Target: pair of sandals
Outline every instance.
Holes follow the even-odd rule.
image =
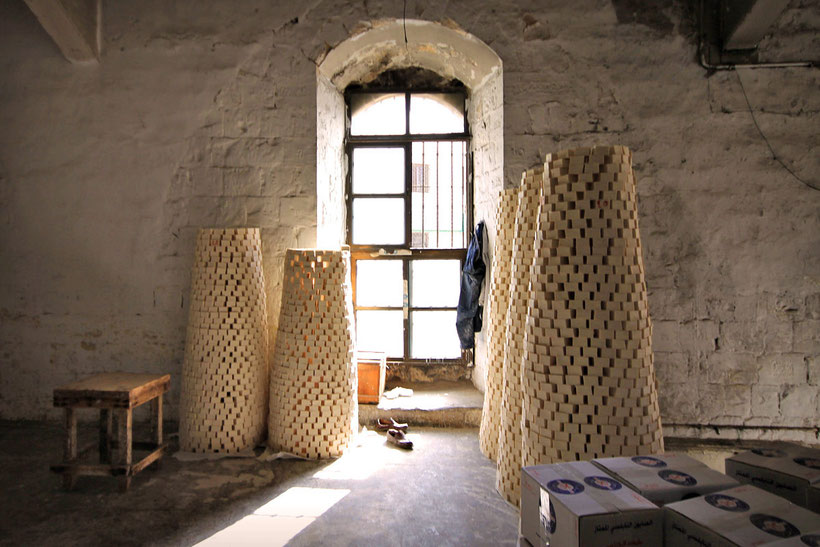
[[[401,448],[411,450],[413,447],[413,442],[406,438],[405,433],[409,426],[405,423],[398,423],[391,418],[387,419],[379,418],[376,423],[377,429],[387,432],[387,441]]]

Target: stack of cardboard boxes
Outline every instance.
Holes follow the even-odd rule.
[[[788,443],[779,443],[763,449],[755,449],[738,454],[726,460],[726,472],[741,482],[751,484],[784,498],[796,504],[820,513],[820,500],[818,496],[820,485],[820,451]]]
[[[670,547],[682,547],[690,545],[708,545],[720,547],[783,545],[782,540],[794,540],[796,545],[820,545],[812,542],[811,536],[820,531],[820,515],[797,506],[780,497],[750,485],[743,485],[735,488],[665,506],[665,546]]]
[[[726,459],[728,476],[715,471],[687,456],[674,453],[534,466],[523,468],[520,532],[522,539],[533,545],[608,547],[632,545],[679,547],[688,546],[733,547],[765,545],[775,547],[820,545],[820,515],[813,503],[812,492],[820,482],[816,473],[820,464],[820,450],[782,444],[775,447],[745,452]],[[788,499],[770,492],[801,480],[800,487],[785,489]]]

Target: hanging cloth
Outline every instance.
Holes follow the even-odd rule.
[[[474,334],[482,329],[483,306],[480,305],[480,297],[486,272],[486,266],[483,258],[484,236],[485,223],[481,221],[476,225],[473,236],[468,247],[467,255],[461,275],[459,299],[457,308],[456,327],[462,351],[474,348]]]

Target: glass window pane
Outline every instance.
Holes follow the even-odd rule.
[[[466,248],[467,239],[466,194],[466,143],[462,141],[448,142],[440,141],[414,142],[412,149],[412,219],[411,248],[435,249]]]
[[[405,95],[401,93],[383,94],[366,94],[351,95],[351,135],[398,135],[406,133]]]
[[[458,304],[460,284],[460,260],[413,260],[411,264],[411,307],[456,307]]]
[[[369,193],[391,193],[400,194],[404,192],[404,148],[354,148],[353,154],[352,188],[354,194]]]
[[[456,317],[456,311],[417,311],[410,314],[412,332],[411,337],[411,357],[420,359],[435,358],[457,358],[461,356],[460,346],[455,327]]]
[[[404,243],[405,237],[405,214],[403,198],[357,198],[353,200],[352,223],[353,234],[352,240],[353,244],[372,244],[399,245]]]
[[[464,133],[463,96],[460,94],[439,94],[412,94],[410,101],[410,134]]]
[[[403,303],[403,265],[401,260],[356,260],[356,306],[365,306],[401,307]]]
[[[404,324],[402,311],[360,310],[356,312],[357,338],[357,351],[377,351],[386,353],[388,357],[397,358],[402,358],[404,353],[404,337],[403,332]]]

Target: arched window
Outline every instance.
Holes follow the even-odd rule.
[[[476,165],[467,179],[472,181],[474,192],[465,191],[464,224],[468,235],[473,220],[485,220],[491,249],[495,231],[494,220],[499,193],[503,186],[503,72],[501,58],[481,40],[460,29],[428,21],[398,19],[368,22],[366,28],[328,50],[317,66],[317,245],[333,249],[355,239],[353,199],[405,200],[360,202],[360,206],[392,219],[404,211],[404,224],[392,226],[395,231],[388,243],[361,243],[372,247],[371,254],[382,248],[398,257],[423,250],[455,253],[460,248],[458,210],[454,205],[452,228],[447,228],[448,217],[434,232],[428,217],[432,196],[435,170],[427,160],[437,152],[419,142],[439,142],[438,161],[449,156],[449,143],[459,140],[457,130],[448,125],[436,130],[416,123],[416,115],[428,105],[439,112],[433,120],[466,120],[461,137],[464,144],[464,170]],[[380,181],[375,195],[351,194],[353,169],[365,160],[355,161],[348,147],[356,144],[357,154],[367,156],[367,148],[391,148],[385,144],[399,136],[407,139],[391,143],[403,153],[404,178],[398,178],[396,184],[411,184],[401,194],[386,192],[389,171],[377,168],[378,175],[359,174],[357,181],[365,186]],[[412,331],[411,311],[419,313],[452,310],[410,307],[415,293],[417,303],[421,294],[413,281],[422,279],[424,266],[433,266],[433,260],[413,266],[410,259],[401,260],[401,280],[409,283],[391,297],[403,299],[398,307],[403,318],[405,307]],[[404,132],[389,135],[378,134],[378,130],[367,130],[367,135],[349,131],[353,109],[377,121],[379,126],[388,127],[391,101],[405,105]],[[474,382],[483,390],[487,343],[483,333],[476,333]],[[437,76],[435,85],[399,77],[389,82],[380,77],[418,68]],[[432,322],[418,325],[411,335],[422,341],[424,327],[432,331],[431,338],[438,337],[439,332],[455,332],[453,323],[439,328]],[[429,274],[444,293],[445,276],[431,270]],[[414,209],[424,191],[424,215]],[[458,89],[437,85],[456,80],[463,83]],[[453,148],[454,166],[462,153],[456,141]],[[354,94],[367,91],[361,98],[362,105],[351,103]],[[398,94],[398,98],[375,98],[377,92]],[[439,130],[447,138],[426,138]],[[386,269],[373,275],[389,275],[388,266],[375,265]],[[414,153],[423,153],[424,161],[413,160]],[[380,79],[381,89],[366,86]],[[396,110],[397,123],[402,123],[401,108]],[[390,156],[391,152],[383,150],[374,155]],[[415,268],[415,276],[403,269]],[[439,207],[449,211],[440,198]],[[376,254],[371,266],[383,255]],[[375,99],[372,109],[365,106]],[[406,293],[409,305],[403,306]],[[424,134],[426,139],[413,140]],[[386,221],[381,230],[388,230]]]
[[[465,89],[457,83],[438,90],[387,89],[377,84],[364,89],[349,88],[346,95],[349,117],[346,145],[349,164],[346,190],[347,220],[346,241],[351,248],[358,349],[362,351],[383,351],[392,362],[460,362],[461,352],[455,329],[460,273],[472,224],[472,188],[469,163],[469,133],[465,113]]]

